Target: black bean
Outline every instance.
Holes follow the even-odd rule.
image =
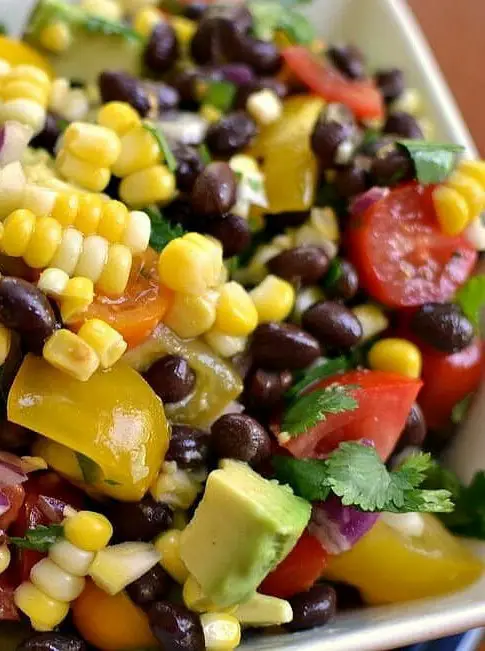
[[[247,114],[242,111],[238,111],[227,115],[217,122],[210,125],[206,137],[206,144],[214,156],[229,157],[235,154],[248,146],[257,133],[257,128],[255,123]]]
[[[76,637],[59,633],[51,632],[46,633],[39,633],[25,640],[17,647],[17,651],[87,651],[87,647],[84,641]]]
[[[101,73],[98,80],[101,97],[103,103],[114,101],[125,102],[129,104],[143,117],[147,116],[151,106],[149,97],[147,92],[140,81],[134,77],[122,71],[106,70]]]
[[[10,451],[18,450],[27,446],[32,442],[35,435],[32,431],[5,419],[0,422],[0,449]]]
[[[179,198],[170,203],[168,206],[163,207],[163,215],[172,225],[180,224],[185,230],[190,231],[204,232],[206,225],[205,219],[200,215],[196,214],[191,204],[187,199]]]
[[[170,578],[161,565],[158,563],[136,581],[127,586],[128,595],[135,604],[141,607],[145,607],[156,601],[165,597],[171,588],[172,582]]]
[[[350,165],[336,170],[334,181],[335,187],[339,195],[348,199],[367,190],[369,187],[369,175],[365,169],[359,165],[354,163]]]
[[[364,603],[361,595],[358,589],[351,585],[339,582],[332,582],[331,585],[334,589],[336,593],[337,604],[337,608],[339,612],[343,610],[354,610],[363,607]]]
[[[197,105],[197,93],[196,84],[198,77],[198,69],[194,67],[172,71],[168,77],[169,84],[178,91],[182,107],[186,109],[196,109]]]
[[[341,260],[339,266],[340,274],[334,282],[325,286],[325,294],[330,298],[345,300],[351,300],[356,295],[359,287],[359,280],[357,272],[353,264],[346,260]]]
[[[346,76],[352,79],[361,79],[365,77],[365,73],[364,58],[362,52],[355,46],[350,45],[348,46],[336,46],[332,47],[327,50],[327,56],[336,68]]]
[[[184,192],[191,192],[196,179],[203,169],[204,164],[199,153],[195,148],[182,144],[178,144],[171,148],[177,162],[176,176],[177,188]]]
[[[327,120],[326,112],[322,112],[314,127],[311,137],[311,146],[314,153],[323,169],[328,169],[335,165],[339,147],[344,143],[350,139],[354,131],[353,125],[332,120]]]
[[[436,349],[446,353],[454,353],[462,350],[471,344],[474,336],[474,329],[472,324],[461,311],[459,307],[453,304],[428,303],[420,307],[414,314],[411,320],[411,329],[422,340]]]
[[[156,26],[151,35],[144,52],[144,61],[147,67],[153,72],[157,74],[162,74],[166,72],[173,66],[177,59],[178,53],[178,45],[175,30],[168,21],[163,21]]]
[[[45,342],[60,325],[46,296],[34,285],[22,279],[13,277],[0,277],[0,322],[10,329],[18,331],[30,351],[41,354]]]
[[[315,304],[305,311],[302,316],[302,323],[303,327],[316,337],[326,349],[342,351],[347,351],[356,345],[360,340],[362,336],[362,327],[359,320],[350,310],[340,303],[328,300],[324,300]]]
[[[37,149],[43,149],[47,151],[53,156],[55,153],[55,147],[62,130],[60,126],[61,121],[59,117],[53,113],[48,111],[46,114],[43,130],[34,137],[30,143],[30,147]]]
[[[188,469],[199,468],[207,464],[210,453],[210,437],[208,433],[204,431],[190,426],[180,425],[173,425],[171,435],[169,448],[166,457],[166,461],[175,461],[180,468]]]
[[[239,41],[242,35],[248,31],[252,24],[252,15],[246,7],[227,5],[223,7],[217,7],[206,12],[200,22],[191,43],[191,53],[194,60],[201,64],[218,63],[224,60],[231,61],[238,61]]]
[[[317,359],[321,353],[319,343],[313,336],[294,325],[285,323],[269,323],[258,326],[253,335],[250,347],[250,351],[253,356],[255,364],[264,368],[276,370],[293,370],[305,368]]]
[[[111,198],[115,200],[119,200],[119,190],[121,183],[121,178],[114,176],[116,175],[111,175],[110,180],[107,187],[104,189],[103,193],[107,195]]]
[[[318,626],[322,626],[327,623],[335,616],[337,604],[336,593],[333,587],[324,583],[315,585],[307,591],[297,594],[289,600],[293,610],[293,621],[285,626],[292,632],[310,629]]]
[[[180,95],[177,89],[172,86],[162,82],[156,81],[152,81],[142,80],[142,84],[148,94],[152,96],[154,100],[153,104],[157,109],[158,114],[159,114],[177,109],[180,101]]]
[[[172,526],[172,512],[166,504],[156,502],[151,496],[147,495],[139,502],[113,502],[108,508],[109,518],[113,526],[115,538],[119,541],[127,541],[131,540],[148,542],[164,531],[168,529]]]
[[[151,607],[148,613],[151,630],[158,641],[164,649],[172,651],[205,651],[205,644],[204,635],[199,616],[181,605],[177,605],[173,603],[165,601],[157,601]]]
[[[404,138],[415,139],[419,140],[425,138],[416,118],[409,114],[404,112],[395,112],[389,115],[383,128],[383,132],[400,136]]]
[[[195,374],[190,367],[186,359],[177,355],[167,355],[156,361],[145,374],[145,378],[155,392],[163,402],[170,403],[179,402],[188,396],[194,389],[196,378]]]
[[[287,228],[295,228],[304,224],[309,219],[309,212],[289,212],[273,214],[268,214],[265,216],[266,228],[272,234],[282,233]]]
[[[269,41],[259,40],[247,35],[239,38],[239,47],[236,57],[240,60],[253,68],[256,73],[262,75],[274,75],[281,69],[282,62],[279,50],[276,45]]]
[[[398,149],[393,149],[375,157],[372,163],[370,174],[373,183],[383,187],[392,187],[404,181],[413,179],[415,175],[415,168],[410,158],[405,151]]]
[[[251,232],[249,226],[248,221],[238,215],[230,213],[209,221],[207,232],[211,235],[216,238],[222,243],[224,258],[228,258],[241,253],[248,247],[251,241]]]
[[[201,19],[208,7],[208,5],[204,2],[192,2],[189,4],[184,6],[183,11],[183,15],[191,20],[198,21]]]
[[[271,440],[265,429],[253,418],[244,414],[227,414],[222,416],[213,424],[211,429],[213,445],[218,458],[229,458],[241,460],[251,465],[256,465],[267,459],[271,453]]]
[[[195,182],[191,195],[191,201],[193,209],[197,214],[209,216],[220,216],[230,211],[236,200],[237,186],[236,176],[230,166],[224,162],[212,162],[200,173]]]
[[[400,96],[401,96],[405,89],[405,80],[403,71],[399,69],[395,68],[393,69],[381,70],[376,73],[375,78],[377,85],[381,91],[386,102],[391,102],[395,100]]]
[[[326,272],[329,266],[329,258],[322,248],[315,246],[300,246],[282,252],[268,261],[267,265],[270,272],[287,280],[305,285],[316,283]]]
[[[245,109],[247,101],[250,95],[264,89],[272,90],[280,99],[284,99],[288,93],[288,86],[282,81],[273,77],[261,77],[256,79],[251,83],[241,85],[238,89],[234,104],[236,109]]]
[[[377,155],[379,151],[390,147],[394,144],[395,140],[390,134],[384,135],[381,134],[375,137],[364,138],[360,144],[357,150],[357,154],[360,154],[366,157],[373,157]]]
[[[246,380],[246,400],[253,408],[265,410],[271,409],[280,403],[285,393],[290,387],[293,381],[292,374],[288,371],[273,372],[262,369],[258,369]]]
[[[397,452],[408,446],[412,446],[421,447],[426,437],[427,429],[424,415],[420,407],[417,403],[414,403],[411,408],[406,420],[405,425],[400,437],[396,450]]]

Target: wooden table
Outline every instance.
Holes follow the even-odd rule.
[[[485,21],[485,0],[408,0],[418,19],[435,53],[441,67],[455,96],[481,155],[485,156],[485,37],[484,29]]]

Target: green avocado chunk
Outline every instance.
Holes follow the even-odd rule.
[[[223,460],[219,469],[210,473],[203,498],[189,524],[181,534],[181,556],[189,571],[197,580],[205,594],[218,606],[227,607],[242,603],[251,598],[262,581],[288,554],[298,541],[310,518],[311,504],[294,495],[289,488],[261,477],[246,464],[231,460]]]

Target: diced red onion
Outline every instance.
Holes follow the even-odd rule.
[[[67,517],[72,514],[73,509],[62,500],[49,496],[39,495],[37,503],[39,508],[48,520],[53,523],[60,523]]]
[[[389,194],[389,188],[383,188],[375,186],[367,191],[356,196],[352,201],[350,205],[350,212],[355,215],[357,214],[361,214],[366,211],[369,207]]]
[[[0,517],[10,509],[10,502],[7,496],[0,490]]]
[[[313,505],[312,516],[309,526],[310,533],[316,537],[328,553],[336,555],[349,550],[358,540],[372,528],[380,514],[363,512],[350,506],[344,506],[339,498],[334,495],[325,501]]]
[[[195,113],[185,112],[178,112],[176,113],[165,113],[157,120],[157,124],[168,139],[180,142],[189,145],[199,145],[204,141],[209,123],[203,118]]]
[[[0,485],[7,486],[16,485],[27,481],[28,477],[22,469],[22,463],[20,458],[10,453],[2,451],[0,454]]]
[[[33,135],[32,129],[16,121],[8,121],[0,127],[0,168],[10,163],[21,160],[28,145]]]
[[[250,67],[244,64],[233,63],[235,64],[228,64],[221,66],[220,71],[224,80],[232,83],[238,86],[250,85],[254,81],[255,77],[254,73]]]

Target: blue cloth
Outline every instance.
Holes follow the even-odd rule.
[[[429,642],[422,643],[404,648],[400,651],[475,651],[484,633],[483,629],[475,629],[464,634],[461,634]]]

